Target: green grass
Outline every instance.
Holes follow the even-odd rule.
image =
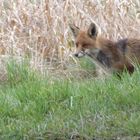
[[[103,138],[109,139],[119,137],[131,137],[131,138],[140,136],[140,71],[137,70],[132,76],[127,75],[129,74],[124,74],[121,80],[113,76],[102,80],[92,78],[78,81],[76,79],[72,81],[65,80],[51,80],[51,77],[46,76],[42,77],[36,72],[32,71],[28,68],[27,64],[18,65],[13,62],[7,66],[8,72],[8,79],[6,83],[0,86],[0,139],[4,140],[35,139],[40,140],[44,139],[55,140],[80,139],[78,140],[86,139],[90,140],[94,138],[104,139]]]

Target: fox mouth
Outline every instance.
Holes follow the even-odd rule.
[[[74,56],[80,58],[86,55],[92,58],[96,58],[100,50],[98,49],[93,50],[87,49],[85,51],[81,51],[77,53],[74,54]]]
[[[87,49],[86,51],[85,49],[85,54],[90,57],[92,58],[96,58],[100,50],[98,49],[91,50]]]

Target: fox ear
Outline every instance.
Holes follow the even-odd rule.
[[[87,34],[91,37],[96,37],[98,33],[98,31],[97,27],[95,23],[91,23],[87,32],[89,33]]]
[[[75,38],[76,38],[79,33],[80,29],[76,26],[72,24],[69,24],[69,26]]]

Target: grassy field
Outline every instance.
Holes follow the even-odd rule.
[[[135,38],[139,38],[140,34],[140,0],[82,0],[1,0],[0,5],[0,140],[33,140],[66,140],[70,139],[77,140],[101,140],[105,139],[132,140],[137,140],[140,135],[140,77],[139,79],[140,71],[139,67],[131,76],[126,73],[123,74],[121,79],[113,75],[109,76],[97,75],[95,67],[87,57],[79,60],[73,57],[74,49],[74,40],[68,25],[72,23],[84,29],[88,27],[90,23],[95,21],[101,29],[102,36],[112,40],[129,37]]]
[[[6,140],[25,139],[36,139],[40,140],[44,139],[55,140],[64,140],[71,139],[90,140],[94,138],[101,140],[105,138],[108,139],[120,139],[125,138],[131,140],[135,138],[140,137],[140,85],[139,87],[140,81],[139,74],[140,76],[140,71],[136,71],[131,77],[125,73],[121,80],[114,76],[109,77],[101,80],[96,79],[93,77],[87,80],[79,80],[75,79],[71,81],[71,80],[62,79],[52,80],[52,78],[46,75],[42,77],[36,72],[30,70],[26,64],[19,65],[14,62],[7,65],[8,73],[8,78],[5,84],[0,86],[0,139]]]

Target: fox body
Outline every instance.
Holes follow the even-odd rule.
[[[85,55],[87,55],[106,68],[110,69],[111,71],[120,72],[126,70],[130,73],[133,73],[134,69],[133,61],[134,62],[138,62],[140,65],[140,40],[138,39],[123,39],[116,42],[104,38],[99,35],[98,34],[98,29],[96,24],[95,23],[91,23],[87,31],[83,31],[78,28],[78,27],[74,25],[70,25],[70,27],[72,31],[75,38],[76,49],[76,53],[74,55],[77,57],[82,57]]]

